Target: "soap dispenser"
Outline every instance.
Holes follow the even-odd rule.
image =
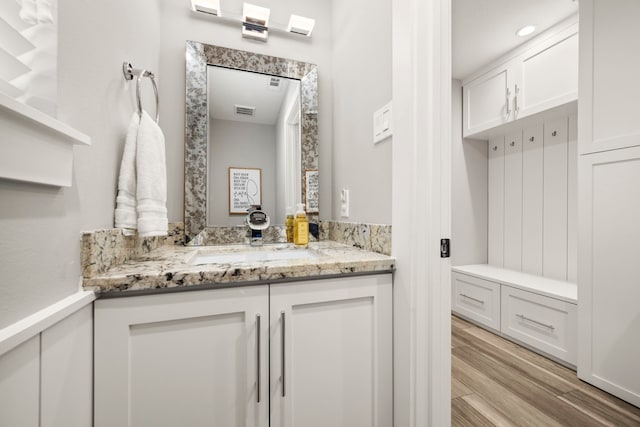
[[[287,243],[293,243],[294,241],[294,215],[293,208],[291,207],[287,207],[286,210],[286,217],[285,221],[286,233],[286,239]]]
[[[309,225],[307,217],[304,208],[304,204],[300,203],[296,205],[297,207],[296,215],[294,221],[294,244],[300,246],[306,246],[309,241]]]

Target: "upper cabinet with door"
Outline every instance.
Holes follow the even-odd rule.
[[[523,45],[498,61],[476,72],[463,82],[463,137],[474,137],[482,132],[516,120],[530,116],[577,100],[578,86],[578,30],[577,17],[573,16]]]

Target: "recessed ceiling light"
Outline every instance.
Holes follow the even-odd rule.
[[[535,31],[536,27],[533,25],[527,25],[517,30],[516,35],[523,37],[531,34]]]

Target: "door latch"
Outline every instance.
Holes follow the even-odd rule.
[[[448,239],[441,239],[440,242],[440,254],[441,258],[449,258],[450,256],[450,239],[446,238]]]

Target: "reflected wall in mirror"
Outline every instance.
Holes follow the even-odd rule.
[[[299,202],[306,203],[306,171],[318,171],[317,124],[317,69],[313,64],[188,41],[186,48],[186,119],[185,142],[185,236],[188,244],[209,227],[242,225],[243,216],[229,214],[229,167],[240,168],[261,169],[262,193],[262,206],[272,219],[272,224],[284,224],[285,208]],[[317,221],[318,212],[308,214],[311,221]]]
[[[244,217],[231,213],[229,205],[239,206],[244,213],[251,204],[261,204],[263,210],[269,214],[273,224],[282,224],[287,206],[295,207],[301,200],[300,104],[300,80],[272,76],[208,65],[208,90],[209,122],[207,220],[207,226],[242,225]],[[229,167],[261,169],[261,181],[242,191],[230,191]],[[254,200],[254,194],[260,188],[261,200]]]

